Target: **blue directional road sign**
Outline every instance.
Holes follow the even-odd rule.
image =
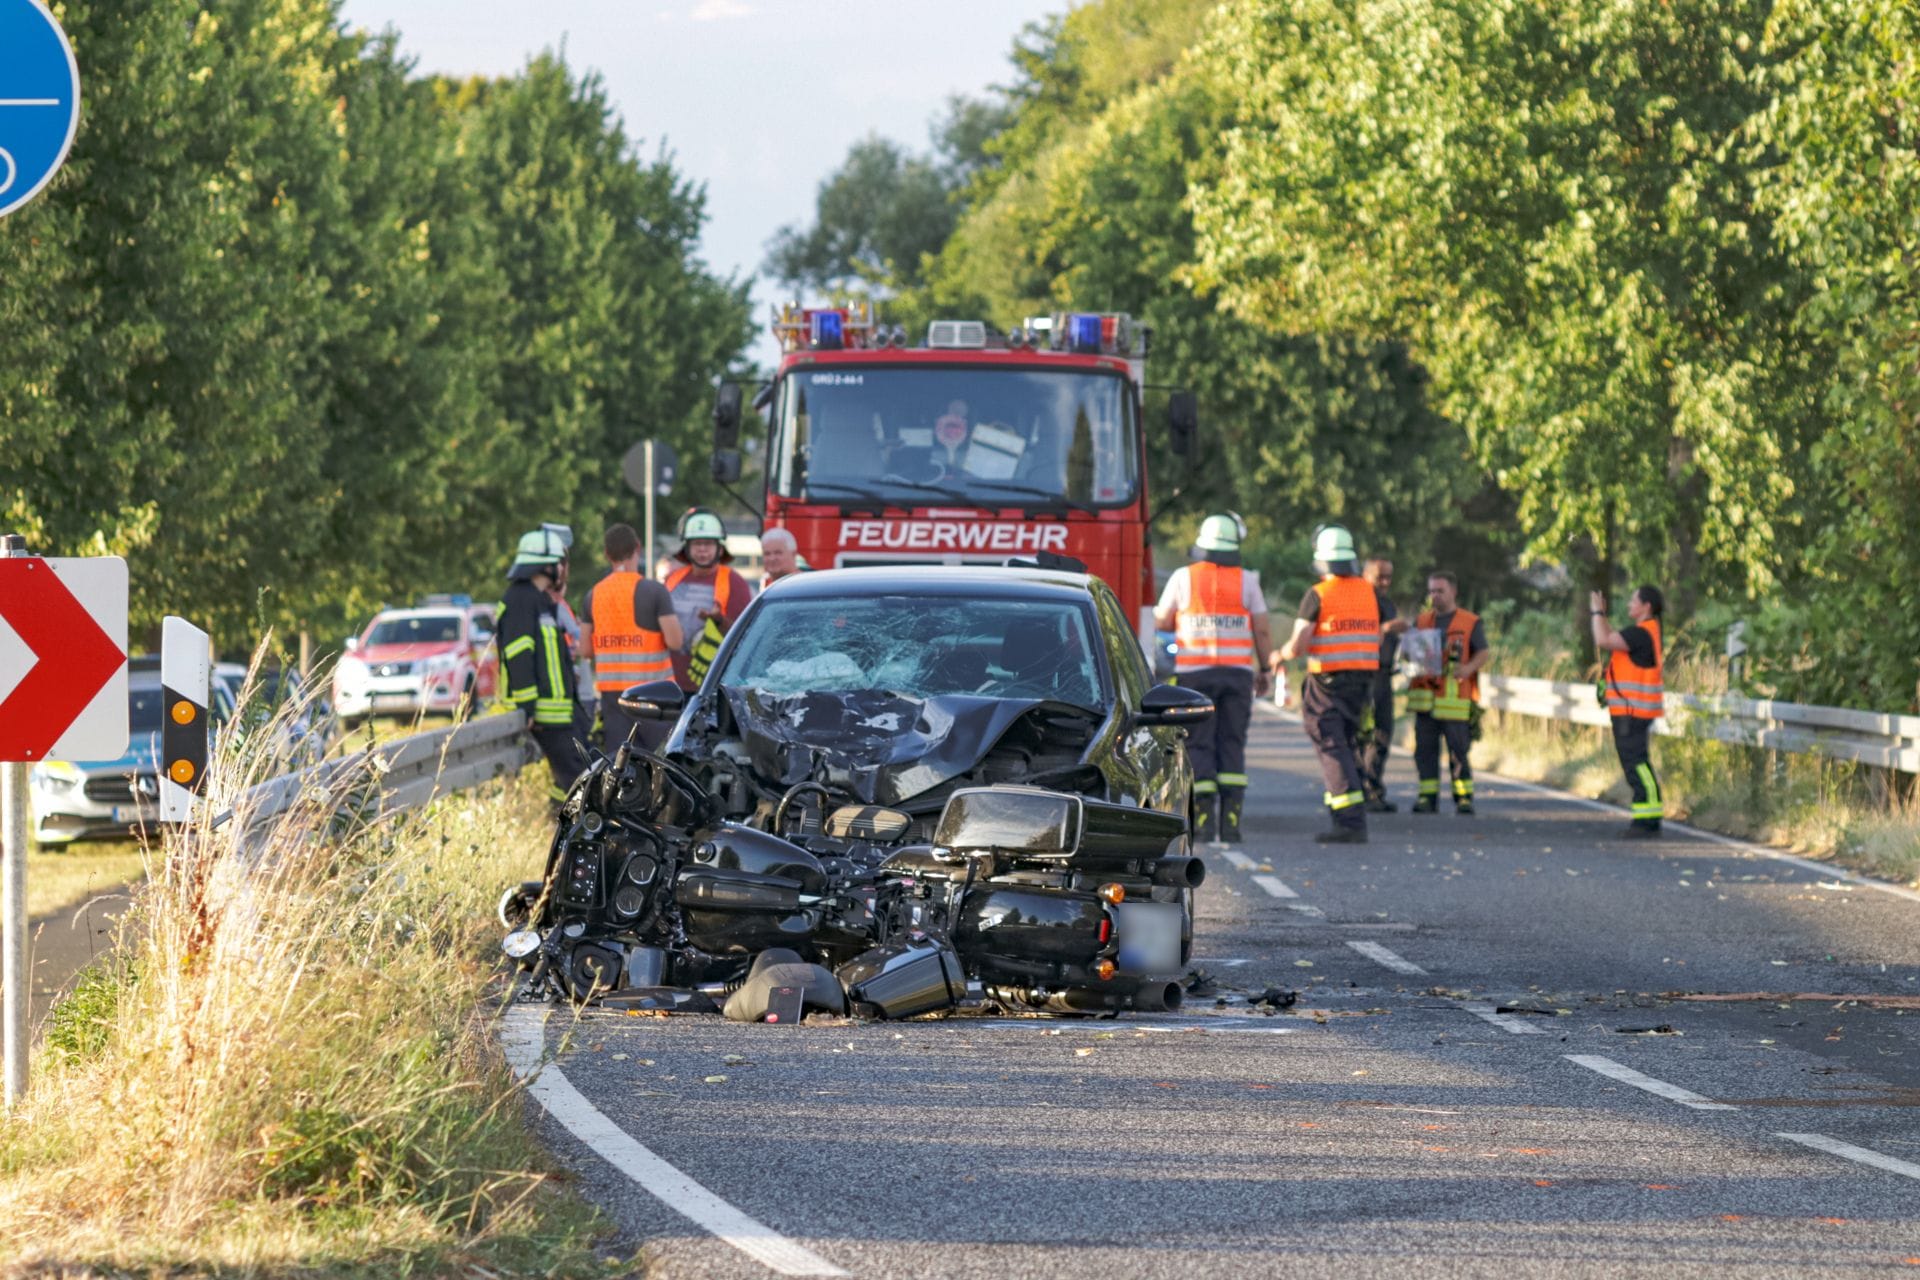
[[[40,0],[0,0],[0,217],[12,212],[39,192],[63,163],[74,138],[79,118],[79,75],[73,52],[64,32]]]

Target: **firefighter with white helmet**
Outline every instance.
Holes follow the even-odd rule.
[[[1313,568],[1319,579],[1302,600],[1291,636],[1274,657],[1276,665],[1306,655],[1309,674],[1300,688],[1305,729],[1319,756],[1325,782],[1324,800],[1332,820],[1332,828],[1315,836],[1320,843],[1366,843],[1365,786],[1353,746],[1378,667],[1382,629],[1380,605],[1373,586],[1362,577],[1352,534],[1343,526],[1329,524],[1315,530]]]
[[[1194,772],[1195,839],[1232,843],[1239,842],[1247,779],[1245,754],[1253,697],[1266,693],[1271,642],[1269,615],[1257,574],[1240,563],[1245,524],[1232,512],[1207,516],[1195,541],[1195,560],[1172,574],[1154,612],[1156,626],[1177,632],[1175,682],[1206,694],[1215,703],[1215,716],[1190,731],[1187,745]]]
[[[709,509],[695,507],[686,512],[679,525],[681,545],[673,558],[675,566],[663,579],[687,642],[685,651],[674,654],[674,677],[688,690],[698,688],[725,635],[751,600],[751,588],[744,578],[729,566],[733,556],[725,546],[726,532],[720,517]]]
[[[556,597],[566,589],[571,531],[564,526],[549,524],[521,536],[507,576],[509,584],[501,603],[495,637],[499,652],[503,702],[526,713],[528,729],[546,757],[552,776],[549,798],[560,801],[587,766],[586,741],[589,732],[576,694],[576,677]]]

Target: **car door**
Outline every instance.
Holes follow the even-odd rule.
[[[1126,779],[1136,801],[1146,807],[1184,814],[1187,801],[1185,778],[1184,730],[1162,726],[1141,726],[1135,721],[1143,698],[1152,681],[1135,636],[1111,592],[1097,583],[1094,592],[1102,639],[1118,705],[1124,717],[1114,742],[1115,772]]]

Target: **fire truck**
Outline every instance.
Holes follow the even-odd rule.
[[[1148,540],[1151,515],[1144,434],[1145,362],[1151,333],[1124,314],[1072,313],[1033,318],[1005,333],[977,320],[936,320],[921,346],[912,346],[903,327],[877,324],[869,306],[806,308],[791,304],[775,311],[773,328],[782,352],[774,377],[754,403],[767,411],[765,526],[789,529],[806,561],[815,568],[913,564],[1003,563],[1012,558],[1071,557],[1112,586],[1150,651],[1155,577]],[[741,384],[725,383],[716,399],[714,475],[728,485],[740,479]],[[1173,390],[1163,419],[1172,451],[1190,457],[1198,427],[1194,396]]]

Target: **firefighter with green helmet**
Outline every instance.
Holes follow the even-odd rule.
[[[680,547],[673,557],[675,564],[664,580],[686,640],[686,651],[673,655],[675,679],[687,690],[698,689],[725,635],[751,600],[751,587],[739,573],[728,566],[733,558],[725,543],[726,531],[719,516],[707,508],[688,509],[679,524]]]
[[[1235,513],[1207,516],[1195,541],[1193,562],[1172,573],[1154,612],[1155,626],[1176,631],[1175,682],[1206,694],[1215,703],[1215,716],[1189,731],[1187,746],[1194,773],[1194,837],[1200,841],[1239,843],[1247,780],[1245,755],[1253,698],[1267,691],[1271,641],[1268,609],[1256,573],[1241,566],[1244,525]]]
[[[1379,662],[1382,634],[1381,607],[1375,588],[1362,576],[1352,535],[1344,526],[1329,524],[1315,530],[1312,566],[1319,579],[1301,601],[1291,636],[1275,657],[1276,664],[1305,655],[1309,674],[1300,687],[1304,727],[1319,756],[1325,783],[1324,801],[1332,821],[1331,829],[1315,835],[1320,843],[1367,843],[1364,781],[1354,748],[1362,715],[1370,697]]]
[[[507,575],[509,585],[502,599],[495,638],[500,653],[501,701],[525,713],[529,730],[545,756],[553,777],[549,797],[560,801],[588,764],[586,744],[589,729],[577,698],[576,679],[564,626],[555,599],[566,590],[571,532],[564,526],[549,524],[522,536]]]

